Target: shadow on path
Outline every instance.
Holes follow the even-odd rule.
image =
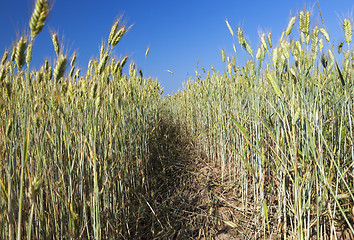
[[[220,186],[218,169],[211,166],[205,161],[202,153],[198,152],[194,146],[193,140],[184,127],[177,123],[174,123],[173,119],[163,114],[157,128],[149,142],[150,156],[148,167],[149,171],[148,175],[150,180],[150,192],[147,200],[150,210],[147,214],[144,229],[141,233],[140,239],[237,239],[231,235],[229,227],[218,217],[221,213],[219,211],[220,205],[213,192]]]

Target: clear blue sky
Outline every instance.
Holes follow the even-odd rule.
[[[212,65],[216,70],[224,71],[224,67],[221,62],[220,50],[224,48],[229,56],[233,54],[232,48],[233,40],[225,24],[226,18],[234,29],[242,25],[246,37],[255,52],[260,43],[258,35],[259,31],[272,32],[274,42],[279,39],[280,33],[286,28],[289,18],[305,7],[311,11],[313,16],[312,20],[321,23],[316,0],[307,1],[273,0],[269,1],[261,0],[247,1],[225,0],[149,0],[99,0],[56,0],[46,26],[35,42],[33,60],[36,67],[40,66],[46,57],[54,62],[55,56],[50,37],[50,30],[58,31],[60,38],[69,56],[75,51],[78,55],[77,66],[85,70],[90,57],[98,57],[99,47],[102,41],[106,42],[112,23],[123,12],[129,24],[134,24],[133,28],[117,46],[115,52],[116,57],[127,55],[144,71],[145,65],[145,50],[150,45],[150,52],[147,60],[145,76],[152,76],[158,78],[165,90],[165,94],[176,92],[189,77],[193,77],[199,58],[199,72],[202,67],[209,70]],[[28,21],[32,11],[33,0],[2,0],[0,11],[0,55],[5,48],[10,49],[17,36],[21,33],[28,32]],[[343,33],[341,29],[341,22],[346,16],[352,19],[354,8],[354,0],[319,0],[325,24],[332,38],[337,42],[344,39]],[[175,74],[171,74],[166,71],[171,70]],[[243,58],[243,54],[239,54],[239,58]],[[239,53],[242,50],[237,45]]]

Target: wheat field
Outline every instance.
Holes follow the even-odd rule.
[[[111,52],[132,26],[126,25],[122,16],[114,22],[106,42],[101,45],[99,55],[88,62],[87,72],[83,74],[76,64],[77,55],[68,56],[54,31],[51,36],[56,58],[53,62],[45,60],[38,71],[31,67],[33,43],[44,27],[51,9],[49,0],[36,0],[29,24],[30,34],[20,36],[12,48],[4,51],[0,65],[0,210],[0,239],[305,239],[354,239],[354,96],[354,52],[352,48],[353,19],[343,19],[343,42],[334,42],[324,26],[311,21],[311,13],[304,9],[290,19],[278,41],[273,40],[270,32],[260,33],[260,46],[255,48],[243,37],[247,29],[235,28],[226,20],[226,25],[234,40],[234,54],[228,57],[223,49],[220,57],[227,71],[220,73],[214,69],[206,70],[203,79],[198,72],[175,94],[164,97],[162,85],[156,79],[146,78],[133,61],[127,66],[128,56],[117,60]],[[239,64],[238,57],[242,54],[248,57],[244,65]]]

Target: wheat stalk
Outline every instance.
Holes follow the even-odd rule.
[[[171,162],[174,166],[178,157],[173,154],[176,140],[193,140],[197,152],[205,153],[207,161],[220,169],[220,183],[232,190],[240,191],[242,205],[253,208],[244,215],[254,230],[252,240],[266,237],[283,222],[281,238],[309,239],[310,232],[316,232],[318,237],[332,230],[326,228],[344,219],[353,233],[350,220],[352,209],[348,205],[354,198],[351,190],[352,174],[348,167],[354,161],[351,141],[353,133],[352,99],[353,85],[351,81],[353,58],[351,49],[343,51],[344,38],[338,47],[339,52],[344,54],[344,61],[336,61],[331,44],[322,54],[324,38],[329,41],[329,34],[316,26],[306,33],[308,12],[304,10],[299,39],[289,41],[288,37],[296,21],[291,18],[276,47],[272,48],[271,33],[260,35],[261,44],[257,50],[258,68],[252,58],[239,67],[235,56],[229,58],[222,49],[222,61],[227,64],[225,73],[220,74],[211,66],[212,74],[202,68],[206,76],[203,80],[197,70],[195,80],[188,80],[183,90],[174,95],[162,98],[161,83],[143,77],[142,72],[133,61],[129,67],[129,76],[122,77],[122,69],[128,61],[127,55],[122,61],[109,60],[114,46],[127,30],[119,21],[114,22],[108,37],[108,47],[101,45],[98,58],[90,59],[86,76],[80,76],[80,70],[75,70],[76,54],[69,60],[60,48],[56,35],[51,35],[57,58],[53,68],[47,59],[39,69],[23,73],[20,69],[31,61],[33,38],[37,33],[31,30],[31,39],[22,36],[14,45],[12,52],[6,50],[0,62],[0,137],[0,159],[6,158],[0,180],[3,198],[7,201],[1,221],[1,238],[12,239],[17,229],[19,239],[50,239],[54,238],[99,239],[121,238],[125,239],[171,237],[164,226],[173,226],[174,221],[162,223],[160,228],[153,223],[171,217],[163,211],[155,211],[155,207],[165,209],[156,195],[166,196],[159,189],[170,169],[156,179],[151,175],[172,167],[159,165]],[[174,118],[165,125],[182,127],[181,133],[173,130],[171,138],[161,124],[166,116]],[[241,47],[252,54],[252,50],[239,27],[237,35]],[[351,41],[351,26],[347,21],[343,25],[347,44]],[[261,65],[265,57],[265,51],[269,53],[271,62],[264,69]],[[175,191],[168,178],[166,189]],[[65,74],[67,64],[71,66],[69,76]],[[338,76],[345,87],[338,87]],[[235,227],[235,223],[224,221],[227,225]],[[311,41],[311,48],[302,44]],[[24,86],[23,81],[34,84]],[[150,54],[147,47],[145,58]],[[188,224],[195,222],[188,218]],[[233,46],[236,55],[236,42]]]

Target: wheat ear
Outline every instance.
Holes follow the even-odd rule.
[[[294,24],[296,23],[297,17],[292,17],[289,22],[286,30],[286,36],[290,35],[290,34],[292,31]]]
[[[61,56],[60,56],[57,61],[56,68],[55,66],[54,73],[54,80],[57,82],[55,83],[59,83],[60,80],[64,75],[67,63],[67,57]]]
[[[344,19],[343,27],[344,29],[345,36],[345,40],[349,45],[352,39],[352,28],[351,23],[348,19]]]
[[[25,62],[26,55],[25,54],[26,49],[27,45],[27,40],[25,39],[21,36],[21,37],[16,46],[15,51],[15,61],[16,63],[18,68],[20,69],[24,66]]]
[[[50,11],[49,6],[49,4],[47,0],[37,0],[35,4],[34,10],[31,17],[30,22],[31,36],[34,37],[38,35],[40,33],[44,26],[47,18]]]

